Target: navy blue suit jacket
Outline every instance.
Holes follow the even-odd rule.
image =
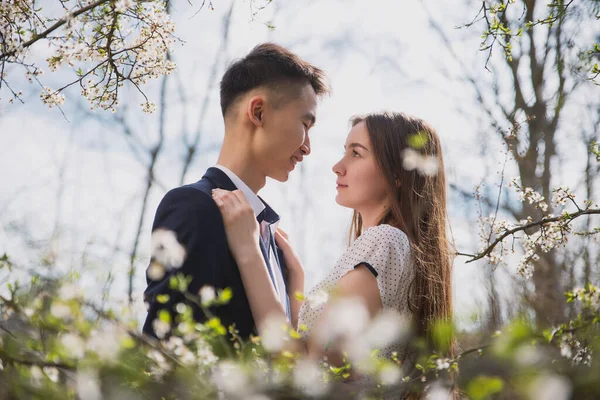
[[[175,232],[178,240],[185,248],[187,252],[186,260],[180,269],[174,270],[166,274],[163,279],[156,281],[147,278],[147,288],[144,293],[144,299],[149,305],[148,315],[143,327],[143,332],[156,337],[152,324],[161,309],[167,309],[171,314],[173,325],[176,325],[174,308],[176,304],[181,302],[193,308],[195,321],[202,322],[206,320],[206,316],[196,304],[186,300],[181,293],[169,287],[169,279],[173,274],[182,273],[192,278],[187,292],[197,295],[200,288],[206,284],[218,290],[229,287],[233,292],[233,297],[227,305],[212,308],[211,310],[221,321],[224,326],[235,325],[241,337],[245,338],[257,333],[249,304],[237,265],[228,247],[226,235],[221,214],[212,197],[212,189],[217,188],[228,190],[237,189],[224,172],[217,168],[209,168],[201,180],[193,184],[186,185],[169,191],[158,206],[152,229],[163,228]],[[273,268],[281,268],[286,277],[281,250],[274,248],[281,264]],[[169,294],[169,301],[163,304],[155,300],[159,294]],[[265,212],[271,216],[279,217],[267,206]],[[263,257],[268,254],[263,246]]]

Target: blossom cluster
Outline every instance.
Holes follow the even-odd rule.
[[[147,99],[141,88],[151,80],[173,72],[177,65],[169,58],[169,52],[175,40],[175,27],[167,11],[165,2],[158,0],[139,2],[132,0],[121,0],[114,2],[99,3],[85,12],[78,12],[88,4],[79,2],[58,19],[65,23],[58,26],[45,38],[52,53],[46,60],[49,68],[53,72],[66,65],[75,71],[77,78],[57,89],[44,87],[41,96],[42,101],[50,107],[63,105],[64,101],[63,91],[74,84],[80,86],[82,96],[88,100],[92,109],[99,108],[115,111],[119,103],[119,92],[126,82],[133,85],[144,95],[143,112],[155,112],[155,105]],[[21,64],[25,69],[27,78],[31,81],[43,73],[41,68],[26,62],[26,49],[23,45],[53,24],[54,18],[35,8],[32,0],[15,0],[0,2],[0,14],[4,17],[0,24],[0,63],[8,62]]]
[[[560,218],[548,212],[548,205],[544,196],[531,188],[521,186],[516,178],[507,185],[516,190],[520,201],[529,203],[542,212],[542,219],[535,224],[532,215],[517,222],[512,222],[498,218],[497,214],[493,214],[488,217],[480,218],[480,237],[484,245],[479,252],[486,253],[486,259],[492,264],[496,265],[504,262],[506,256],[515,252],[515,242],[521,245],[524,252],[517,263],[516,272],[527,280],[532,277],[535,263],[540,259],[539,252],[546,253],[566,243],[568,239],[568,235],[572,230],[568,213],[563,213]],[[553,196],[551,202],[554,207],[564,206],[570,199],[577,206],[574,200],[576,196],[567,188],[559,187],[553,190]],[[507,238],[513,241],[511,248],[504,248],[504,242]],[[486,252],[487,247],[496,240],[499,242]]]

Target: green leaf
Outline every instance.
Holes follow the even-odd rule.
[[[413,148],[417,149],[421,149],[422,148],[427,144],[428,140],[428,136],[425,132],[421,131],[417,133],[408,137],[408,145]]]
[[[159,320],[170,324],[171,322],[171,316],[168,310],[163,309],[161,310],[160,310],[158,314]]]
[[[504,381],[500,378],[496,377],[478,376],[470,382],[467,386],[467,393],[471,399],[476,400],[482,400],[490,398],[493,395],[501,392],[504,386]]]
[[[233,292],[231,288],[226,288],[224,289],[219,291],[218,295],[218,299],[219,303],[225,304],[229,302],[233,296]]]
[[[167,303],[169,301],[170,297],[168,294],[160,294],[156,296],[156,299],[158,303],[163,304]]]

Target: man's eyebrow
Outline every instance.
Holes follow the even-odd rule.
[[[316,123],[316,119],[315,115],[311,112],[309,112],[303,116],[302,119],[305,120],[309,120],[311,121],[311,125],[313,125]]]
[[[350,148],[354,148],[358,147],[363,149],[367,151],[369,151],[370,150],[363,145],[359,143],[353,142],[355,143],[351,143],[348,147]],[[344,149],[348,148],[346,147],[348,146],[344,145]]]

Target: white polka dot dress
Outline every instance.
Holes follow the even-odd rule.
[[[409,289],[414,277],[414,270],[409,241],[404,232],[392,226],[384,224],[366,229],[346,250],[326,277],[313,288],[309,293],[299,312],[299,323],[306,326],[307,330],[301,333],[305,340],[310,336],[312,331],[323,312],[326,305],[323,301],[317,301],[323,298],[320,294],[330,292],[344,275],[360,265],[366,265],[376,277],[382,303],[383,309],[391,308],[406,316],[408,324],[412,319],[412,314],[409,309],[408,301]],[[393,352],[397,352],[398,357],[402,360],[408,350],[403,343],[390,346],[381,350],[379,354],[383,357],[391,358]]]

